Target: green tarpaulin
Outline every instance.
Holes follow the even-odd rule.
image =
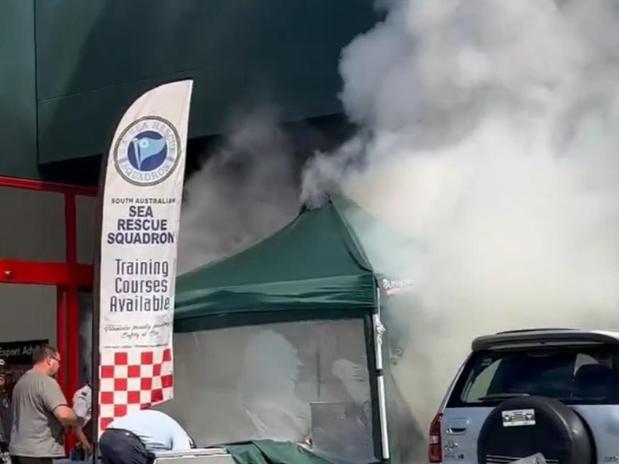
[[[227,446],[226,449],[230,453],[237,464],[329,464],[331,463],[313,454],[294,443],[284,442],[277,442],[270,440],[253,441],[246,444],[239,444]]]
[[[175,331],[199,330],[201,320],[219,317],[228,317],[232,314],[256,314],[284,312],[305,317],[313,312],[336,311],[345,316],[359,316],[371,310],[376,304],[376,282],[371,266],[343,215],[343,208],[350,206],[341,200],[332,200],[319,209],[303,209],[297,218],[278,232],[241,253],[179,276],[176,285]]]

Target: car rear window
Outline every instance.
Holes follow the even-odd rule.
[[[613,345],[612,346],[571,347],[519,350],[486,351],[474,353],[463,370],[456,384],[448,403],[450,407],[494,405],[512,397],[532,395],[555,398],[570,404],[619,404],[619,352]]]

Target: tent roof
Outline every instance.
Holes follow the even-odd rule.
[[[352,204],[341,199],[329,201],[319,209],[303,209],[293,221],[270,237],[235,255],[179,276],[176,283],[176,303],[175,322],[177,330],[190,330],[195,321],[216,316],[224,316],[236,313],[310,312],[333,311],[351,315],[365,313],[376,304],[376,284],[372,268],[343,214],[343,208]]]

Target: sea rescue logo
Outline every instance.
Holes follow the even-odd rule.
[[[114,161],[117,172],[128,182],[138,186],[151,186],[162,182],[169,177],[176,167],[180,157],[180,139],[177,131],[170,122],[162,118],[154,116],[150,116],[139,119],[127,127],[121,134],[116,143],[114,150]]]

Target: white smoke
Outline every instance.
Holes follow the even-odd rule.
[[[179,247],[179,274],[239,251],[266,237],[287,223],[298,212],[299,204],[296,175],[291,156],[292,146],[288,136],[278,125],[277,113],[271,109],[262,109],[247,114],[233,123],[223,148],[207,159],[200,171],[189,179],[186,185],[181,221]]]
[[[330,190],[343,191],[400,234],[411,239],[415,247],[392,242],[370,230],[358,231],[368,247],[383,256],[378,271],[413,280],[414,290],[409,303],[385,308],[386,315],[410,329],[396,341],[405,351],[395,372],[397,383],[425,429],[458,366],[465,359],[473,336],[500,330],[540,326],[617,327],[619,312],[619,157],[619,2],[612,0],[409,0],[393,2],[386,20],[355,40],[343,52],[341,68],[344,84],[342,99],[350,119],[362,126],[364,135],[347,143],[337,154],[317,156],[305,169],[303,197],[310,202]]]

